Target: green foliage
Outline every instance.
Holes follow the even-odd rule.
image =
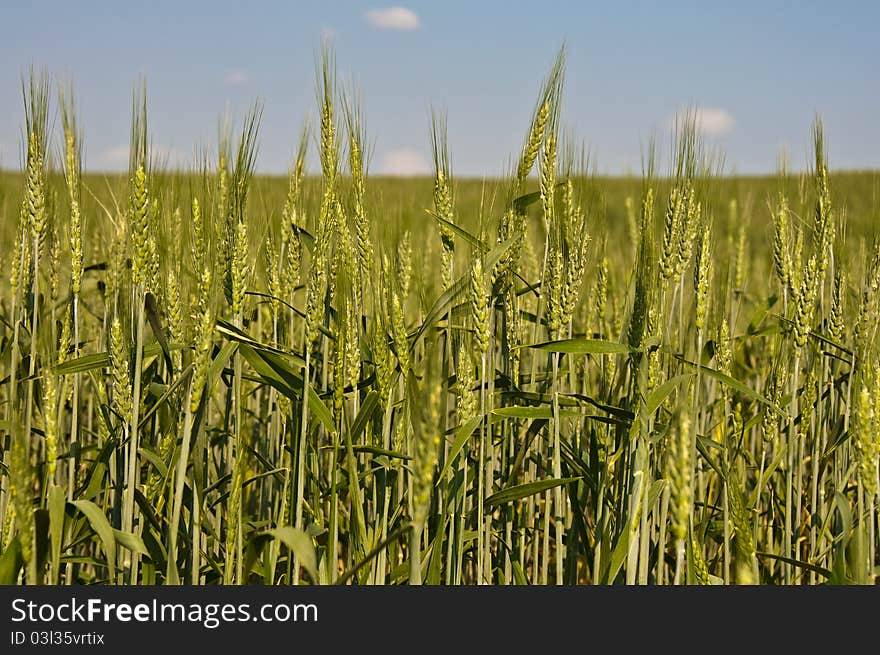
[[[254,175],[261,109],[254,104],[236,136],[222,126],[217,161],[199,161],[193,171],[165,170],[150,150],[145,89],[138,89],[133,104],[131,169],[127,175],[96,176],[83,171],[81,120],[68,89],[61,95],[64,166],[52,169],[48,78],[33,73],[24,86],[27,154],[23,173],[0,172],[0,177],[0,318],[0,583],[93,584],[472,584],[873,583],[878,567],[878,497],[880,250],[873,246],[878,174],[830,172],[821,124],[817,121],[809,173],[768,178],[720,177],[690,110],[676,122],[669,170],[661,176],[651,145],[644,178],[603,178],[590,173],[576,143],[559,133],[564,55],[561,51],[543,84],[508,178],[482,181],[455,178],[445,116],[433,115],[433,176],[399,181],[368,176],[369,140],[358,99],[339,90],[330,50],[317,61],[319,132],[311,141],[306,126],[287,179]],[[308,176],[304,162],[311,142],[316,142],[321,176]]]

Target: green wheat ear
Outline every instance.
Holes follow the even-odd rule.
[[[411,232],[405,231],[398,245],[397,254],[397,267],[396,271],[400,292],[400,299],[402,304],[406,303],[409,297],[413,271],[412,254],[413,256]]]
[[[199,281],[198,302],[195,319],[197,328],[194,343],[193,374],[191,383],[190,412],[195,414],[201,401],[207,379],[212,345],[214,326],[214,320],[211,309],[211,290],[212,278],[209,270],[205,269],[202,273]]]
[[[454,233],[449,225],[454,223],[454,203],[452,190],[447,138],[447,126],[445,117],[432,112],[432,149],[435,173],[433,199],[436,215],[445,222],[439,223],[442,250],[441,251],[442,260],[441,279],[444,290],[451,286],[453,279],[454,241]]]
[[[47,480],[53,481],[55,477],[59,452],[58,434],[57,395],[57,381],[55,375],[49,373],[43,379],[43,396],[42,400],[43,410],[44,434],[46,453],[46,472]]]
[[[487,352],[490,332],[489,297],[490,291],[488,277],[484,272],[481,257],[477,255],[473,259],[470,278],[470,299],[471,321],[474,331],[474,338],[477,351],[482,354]]]
[[[789,210],[786,196],[780,193],[774,213],[774,237],[773,246],[774,268],[784,291],[790,292],[792,288],[792,260],[790,252],[790,237],[788,219]]]
[[[249,274],[250,274],[248,229],[246,221],[242,221],[237,224],[233,245],[231,269],[232,283],[232,301],[231,306],[232,314],[237,316],[243,313],[245,296]]]
[[[458,351],[457,386],[459,419],[462,424],[477,416],[479,409],[479,400],[475,389],[477,382],[470,352],[462,346]]]
[[[858,470],[858,478],[868,498],[874,498],[877,493],[877,462],[879,450],[875,430],[878,423],[877,412],[876,393],[872,387],[876,387],[876,375],[871,375],[871,382],[863,382],[857,396],[854,420],[854,444],[857,458]]]
[[[117,315],[113,320],[110,332],[110,360],[112,375],[112,399],[114,412],[123,420],[130,415],[132,407],[131,390],[131,382],[129,370],[130,362],[129,358],[130,350],[129,345],[126,341],[120,320]]]
[[[695,327],[700,331],[704,330],[709,307],[710,290],[712,269],[712,258],[710,250],[711,240],[711,227],[707,224],[702,231],[695,269],[695,280],[696,308]]]
[[[673,424],[669,439],[667,460],[666,465],[671,488],[672,510],[672,518],[671,531],[676,540],[683,544],[687,534],[693,502],[692,479],[693,469],[692,446],[693,435],[691,418],[684,412],[679,412]]]
[[[59,91],[64,137],[64,175],[70,209],[69,233],[71,262],[70,266],[71,284],[71,294],[78,295],[81,289],[83,270],[83,230],[81,212],[82,135],[77,122],[72,89],[65,90],[62,86]]]

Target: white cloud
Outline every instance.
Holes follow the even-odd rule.
[[[729,133],[732,129],[735,123],[733,116],[728,112],[722,109],[712,108],[705,108],[695,110],[695,120],[697,128],[707,136],[720,137]]]
[[[127,168],[129,161],[129,144],[121,144],[119,145],[111,146],[104,149],[99,152],[93,163],[87,161],[86,164],[90,164],[100,170],[117,170]]]
[[[392,150],[385,154],[382,159],[379,171],[382,174],[402,177],[424,175],[430,173],[430,166],[427,160],[422,153],[417,150],[410,148],[400,148]]]
[[[241,85],[247,82],[248,78],[247,74],[243,71],[239,70],[232,70],[227,73],[224,78],[224,82],[228,85],[236,86]]]
[[[368,10],[365,15],[369,23],[375,27],[381,29],[410,30],[416,30],[420,28],[421,24],[420,20],[417,14],[408,8],[397,6],[384,8]]]
[[[116,171],[126,170],[129,164],[129,144],[119,144],[102,149],[93,161],[86,162],[89,168],[97,170]],[[192,163],[192,157],[185,152],[174,147],[162,144],[150,144],[150,153],[153,161],[158,165],[174,169],[184,168]]]

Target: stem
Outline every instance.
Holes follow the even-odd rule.
[[[33,304],[30,343],[29,372],[26,392],[25,419],[23,437],[30,446],[36,363],[36,355],[38,336],[39,294],[39,248],[40,236],[34,236],[34,267],[32,285]],[[27,562],[28,584],[34,584],[38,583],[38,572],[36,564],[36,550],[33,549],[34,562]]]
[[[310,361],[310,346],[306,342],[303,372],[303,385],[301,426],[297,451],[296,492],[295,527],[301,531],[304,526],[303,507],[304,497],[304,486],[305,452],[307,444],[308,424],[308,396]],[[301,567],[297,564],[294,569],[292,585],[299,585]]]
[[[783,546],[785,554],[789,558],[794,559],[794,554],[792,540],[792,523],[793,499],[792,495],[793,487],[794,451],[796,437],[794,420],[798,412],[797,394],[800,359],[800,349],[796,347],[794,359],[794,370],[791,391],[791,406],[786,447],[786,491]],[[784,575],[784,583],[788,585],[792,584],[793,568],[790,563],[785,562],[783,567]]]
[[[484,486],[486,450],[485,423],[486,401],[486,364],[487,354],[482,352],[481,368],[480,399],[481,415],[485,418],[480,424],[478,455],[477,490],[477,551],[476,584],[484,584],[484,533],[482,528],[484,516],[484,502],[485,490]]]
[[[193,421],[190,405],[193,390],[191,381],[187,395],[181,449],[178,455],[177,467],[174,476],[174,492],[171,521],[169,529],[169,541],[166,572],[166,578],[169,584],[180,584],[177,566],[177,550],[178,530],[182,506],[186,472],[188,464]],[[196,505],[197,501],[194,496],[192,504]],[[194,572],[198,570],[193,563]],[[197,584],[194,578],[193,584]],[[192,491],[195,497],[195,490]],[[195,521],[193,521],[195,531]]]
[[[676,543],[676,565],[673,585],[677,586],[682,584],[682,575],[685,559],[685,544],[684,540],[680,539]]]
[[[564,585],[564,569],[565,551],[563,539],[565,512],[563,505],[563,498],[561,486],[555,486],[554,491],[554,513],[556,550],[555,554],[556,570],[556,585]],[[561,458],[561,446],[560,425],[558,377],[559,353],[555,352],[553,356],[553,404],[554,424],[553,447],[553,476],[558,479],[562,479]]]
[[[423,521],[413,521],[410,530],[409,575],[409,584],[417,586],[422,584],[420,563],[421,543],[421,534],[423,527]]]
[[[141,383],[144,330],[144,317],[145,295],[143,288],[139,286],[136,291],[137,307],[137,315],[132,407],[129,428],[129,443],[127,468],[123,501],[123,531],[132,533],[134,522],[134,497],[138,482],[139,413],[141,397]],[[130,582],[134,584],[136,580],[139,557],[138,553],[132,551],[131,556]]]

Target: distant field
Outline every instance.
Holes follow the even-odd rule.
[[[370,177],[367,198],[379,230],[389,230],[393,236],[406,229],[420,232],[429,247],[439,247],[436,224],[426,212],[432,208],[433,178]],[[780,184],[777,176],[725,176],[712,181],[713,210],[720,219],[728,213],[730,200],[736,200],[741,220],[751,224],[746,236],[752,246],[761,250],[771,246],[773,235],[769,203],[777,194]],[[848,237],[842,246],[857,246],[859,237],[871,240],[880,221],[880,171],[831,172],[829,178],[834,189],[839,211],[846,216]],[[595,195],[591,219],[601,230],[626,237],[626,199],[638,200],[643,190],[640,177],[595,177],[590,180],[591,193]],[[457,220],[469,230],[479,229],[481,197],[486,217],[498,218],[507,181],[499,180],[457,179],[455,183]],[[128,199],[128,175],[84,173],[83,178],[83,212],[86,220],[93,219],[100,225],[105,218],[105,210]],[[252,181],[252,212],[257,223],[279,221],[288,185],[287,177],[256,175]],[[0,201],[5,219],[0,226],[0,236],[12,240],[17,221],[17,211],[24,188],[22,173],[0,170]],[[198,175],[166,174],[158,177],[171,206],[184,209],[190,202],[191,189],[202,183]],[[304,183],[305,211],[315,213],[319,210],[321,177],[306,177]],[[794,198],[809,191],[809,175],[791,174],[788,187]],[[50,176],[49,185],[61,197],[65,194],[63,176]],[[527,185],[529,190],[538,191],[538,180],[533,178]],[[802,204],[810,203],[807,197],[797,199]],[[658,189],[669,184],[657,182]]]
[[[288,178],[252,175],[259,125],[253,114],[221,143],[201,174],[171,174],[150,167],[146,104],[133,104],[131,171],[110,176],[81,173],[79,133],[70,98],[60,103],[61,130],[47,133],[56,102],[45,79],[34,77],[27,98],[28,170],[0,175],[0,583],[211,584],[874,584],[878,571],[878,455],[880,451],[880,244],[880,171],[829,173],[821,122],[814,127],[812,161],[798,162],[805,175],[730,178],[714,176],[696,125],[686,114],[673,138],[673,168],[636,178],[590,177],[558,135],[562,58],[547,75],[510,176],[486,182],[456,178],[442,121],[434,122],[434,176],[415,179],[372,178],[360,158],[366,143],[355,106],[342,102],[326,55],[319,88],[317,133],[306,137]],[[306,153],[322,172],[305,176]]]

